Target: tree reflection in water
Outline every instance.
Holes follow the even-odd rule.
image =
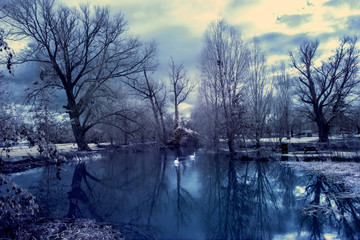
[[[153,189],[150,196],[149,195],[150,202],[150,206],[149,210],[148,221],[149,226],[151,223],[151,218],[153,214],[153,213],[159,206],[162,201],[160,200],[164,193],[168,198],[169,193],[168,192],[168,185],[166,179],[166,169],[168,160],[167,153],[165,150],[163,153],[163,160],[158,164],[156,166],[155,175],[154,173],[155,180],[153,185]]]
[[[181,184],[181,177],[184,172],[185,172],[186,168],[186,165],[183,161],[180,165],[176,166],[174,166],[176,171],[176,203],[175,208],[176,228],[176,232],[178,232],[180,227],[186,226],[188,221],[192,214],[193,206],[195,201],[191,195],[191,193],[184,188]]]
[[[189,148],[175,147],[170,150],[171,155],[172,153],[171,162],[171,171],[168,172],[168,175],[173,175],[174,172],[176,176],[169,176],[172,178],[176,177],[176,184],[174,190],[170,196],[169,201],[167,205],[167,210],[174,209],[170,212],[172,213],[170,222],[167,223],[169,230],[173,232],[173,238],[180,235],[184,233],[179,233],[180,230],[183,230],[187,227],[193,222],[194,214],[193,210],[196,205],[196,202],[190,191],[184,187],[182,179],[183,177],[187,178],[187,169],[195,164],[188,157],[196,150],[193,148]],[[179,164],[174,164],[175,159],[179,159]]]
[[[343,182],[336,181],[333,179],[329,180],[325,175],[306,175],[308,182],[302,207],[303,213],[300,217],[300,224],[301,228],[299,232],[304,228],[309,232],[309,238],[314,239],[325,239],[324,234],[328,227],[336,228],[339,236],[346,239],[360,239],[360,198],[351,196],[349,196],[349,192],[346,188]]]
[[[27,180],[28,183],[30,183],[29,189],[34,196],[36,196],[36,201],[41,207],[41,215],[46,216],[50,216],[52,217],[59,216],[59,212],[61,213],[64,207],[66,208],[68,206],[66,202],[63,198],[63,193],[68,191],[68,186],[62,181],[58,180],[57,175],[59,169],[55,166],[50,165],[45,168],[40,174],[39,181]]]
[[[111,222],[117,227],[129,238],[152,238],[156,233],[152,227],[154,213],[164,210],[164,206],[169,195],[168,190],[168,177],[166,173],[168,159],[166,153],[152,156],[146,162],[147,155],[142,155],[139,160],[133,157],[137,155],[125,154],[120,162],[116,155],[110,155],[106,164],[99,163],[102,167],[97,167],[87,170],[85,162],[80,163],[76,166],[72,180],[71,189],[69,196],[70,203],[68,216],[75,217],[90,217],[102,221]]]
[[[74,172],[71,185],[71,190],[68,192],[69,206],[67,217],[73,217],[77,218],[80,217],[84,217],[83,211],[89,211],[90,215],[98,220],[103,221],[103,219],[97,212],[96,208],[93,204],[90,198],[92,197],[92,188],[89,183],[89,180],[91,180],[99,183],[99,180],[93,176],[87,171],[86,167],[85,162],[79,162],[76,166]],[[84,207],[80,207],[81,203]]]
[[[278,231],[279,223],[279,218],[280,214],[277,203],[279,195],[279,193],[274,191],[276,190],[274,178],[269,180],[270,177],[274,177],[271,172],[273,169],[269,168],[270,165],[260,162],[256,162],[255,165],[256,166],[254,175],[253,179],[254,183],[252,185],[256,186],[255,191],[255,214],[254,231],[256,239],[272,239],[273,233],[274,231]]]
[[[83,162],[76,165],[65,165],[61,182],[55,178],[55,168],[47,167],[38,175],[34,175],[35,181],[29,181],[30,174],[17,176],[21,182],[31,183],[31,190],[41,205],[48,208],[49,217],[63,216],[93,218],[111,223],[120,230],[128,238],[195,238],[218,239],[262,239],[281,238],[286,235],[302,238],[323,239],[326,234],[334,233],[343,239],[360,238],[360,199],[349,195],[345,185],[336,179],[330,179],[324,176],[296,171],[276,162],[245,162],[229,160],[225,157],[212,154],[197,153],[195,162],[188,157],[195,151],[180,151],[170,151],[138,153],[111,154],[100,161]],[[181,160],[178,167],[174,166],[174,160],[177,156]]]
[[[111,199],[104,207],[109,221],[118,226],[127,238],[148,239],[160,234],[155,227],[158,220],[157,215],[166,210],[166,203],[169,198],[169,181],[166,171],[168,167],[168,157],[166,152],[142,154],[127,154],[120,159],[116,155],[112,155],[109,160],[106,171],[102,174],[103,178],[103,195],[105,199]]]
[[[203,174],[203,189],[201,202],[209,203],[203,209],[203,219],[207,235],[205,237],[215,239],[271,239],[274,232],[279,232],[279,223],[280,211],[278,207],[279,196],[280,192],[276,190],[276,181],[275,183],[276,171],[270,164],[259,162],[235,162],[231,160],[225,160],[226,164],[217,156],[213,156],[213,158],[208,160],[209,164],[207,169]]]

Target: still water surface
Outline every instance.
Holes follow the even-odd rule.
[[[345,239],[360,238],[360,202],[358,198],[346,198],[341,193],[347,191],[343,183],[321,176],[314,176],[310,173],[295,171],[277,162],[235,162],[221,156],[196,152],[195,158],[190,157],[194,152],[188,148],[176,151],[157,151],[137,153],[119,153],[106,155],[101,159],[62,165],[61,180],[57,179],[55,165],[31,170],[26,172],[12,175],[12,180],[35,195],[39,205],[43,207],[43,214],[48,217],[70,217],[93,218],[97,220],[111,223],[128,238],[195,239],[310,239]],[[173,163],[177,157],[179,164]]]

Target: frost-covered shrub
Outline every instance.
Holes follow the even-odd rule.
[[[23,189],[19,186],[13,183],[8,179],[4,175],[0,174],[0,237],[8,237],[12,238],[16,236],[16,232],[18,231],[20,227],[30,222],[34,217],[39,208],[35,201],[35,197]]]
[[[173,135],[171,140],[170,145],[176,145],[174,146],[181,145],[187,145],[198,146],[198,134],[190,129],[188,129],[184,127],[179,127],[174,130]]]

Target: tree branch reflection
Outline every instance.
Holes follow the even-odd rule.
[[[349,195],[349,192],[344,183],[340,181],[336,181],[320,174],[321,175],[306,175],[308,182],[306,188],[305,197],[302,208],[302,214],[300,218],[300,232],[304,227],[309,233],[309,237],[312,239],[325,239],[325,233],[329,231],[329,227],[335,227],[338,229],[337,233],[341,238],[350,239],[356,239],[360,238],[360,222],[359,218],[360,214],[360,198]]]

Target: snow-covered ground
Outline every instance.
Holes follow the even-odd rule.
[[[320,151],[314,152],[313,151],[305,153],[304,151],[296,151],[290,152],[287,154],[281,154],[281,156],[285,156],[297,158],[315,157],[326,158],[331,159],[332,158],[349,159],[360,158],[360,152],[358,151],[346,151],[328,150],[322,151],[318,150]]]
[[[289,166],[298,170],[304,170],[314,174],[321,174],[327,176],[331,178],[335,181],[343,182],[348,187],[353,191],[349,195],[360,196],[360,163],[356,162],[332,162],[334,161],[320,162],[314,161],[312,162],[281,162],[281,163]]]
[[[303,136],[305,137],[293,137],[289,139],[283,138],[282,141],[284,143],[314,143],[318,142],[319,138],[316,136],[311,137],[307,137]],[[329,137],[330,141],[339,140],[339,141],[344,140],[348,140],[349,138],[349,137],[341,135],[335,135]],[[266,142],[279,142],[279,138],[261,138],[260,141],[265,143]],[[354,135],[351,137],[358,138],[360,141],[360,135]]]
[[[39,155],[39,153],[36,146],[34,147],[29,148],[28,146],[13,146],[10,151],[9,153],[5,154],[7,153],[1,149],[0,153],[0,157],[6,160],[8,160],[8,159],[7,154],[9,155],[11,160],[20,160],[24,158],[26,158],[30,156],[35,157]],[[56,144],[57,150],[64,153],[67,152],[73,152],[77,151],[77,145],[73,143],[66,143],[64,144]],[[92,150],[99,150],[99,148],[97,148],[96,144],[90,143],[89,146]],[[101,145],[105,145],[107,143],[105,143]]]
[[[283,138],[282,141],[284,143],[305,143],[316,142],[318,141],[318,137],[305,137],[297,138],[299,137],[294,137],[289,139]],[[266,142],[270,142],[277,143],[279,142],[279,138],[261,138],[260,141],[265,143]]]

